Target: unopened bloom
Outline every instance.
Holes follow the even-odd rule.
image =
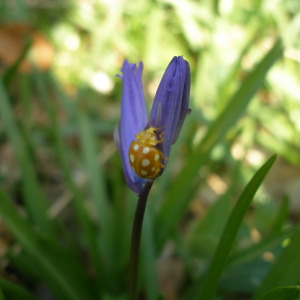
[[[172,59],[165,72],[157,90],[149,118],[147,116],[142,83],[142,75],[143,65],[141,61],[138,65],[132,64],[125,60],[121,70],[123,74],[121,77],[123,82],[121,113],[121,118],[119,126],[115,131],[115,140],[121,155],[124,173],[126,181],[130,188],[139,195],[148,179],[153,179],[162,174],[163,171],[167,164],[172,144],[176,142],[186,116],[189,112],[190,76],[190,70],[188,62],[179,56]]]

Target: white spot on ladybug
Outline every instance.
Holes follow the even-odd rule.
[[[132,154],[130,154],[130,161],[133,163],[135,159],[134,155]]]
[[[144,170],[141,170],[141,175],[145,176],[146,174],[147,176],[148,172]]]
[[[137,144],[136,143],[133,147],[133,150],[136,151],[139,149],[139,145]]]
[[[143,159],[142,162],[142,166],[145,167],[149,166],[150,164],[150,160],[148,159]]]
[[[144,154],[148,154],[150,152],[150,148],[148,147],[144,147],[142,153]]]
[[[157,152],[154,157],[154,160],[157,161],[160,159],[160,156]]]

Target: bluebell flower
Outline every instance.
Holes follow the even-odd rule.
[[[116,128],[114,136],[122,159],[123,168],[126,181],[130,188],[139,195],[148,179],[152,180],[161,175],[167,164],[172,144],[176,142],[186,116],[189,112],[190,76],[190,70],[188,62],[179,56],[172,59],[165,72],[157,90],[149,118],[146,111],[142,82],[142,77],[143,65],[141,61],[138,65],[132,64],[125,60],[121,70],[123,75],[117,75],[122,78],[123,85],[120,124]],[[138,152],[144,157],[138,162],[145,166],[145,170],[135,169],[133,162],[136,163],[137,154],[128,152],[137,150],[142,152]]]

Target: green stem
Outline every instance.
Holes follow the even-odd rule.
[[[131,241],[130,264],[130,300],[138,300],[138,288],[137,290],[138,282],[138,277],[139,255],[140,245],[143,222],[146,205],[149,193],[153,183],[152,181],[148,181],[146,184],[139,197],[135,213],[134,221],[132,230]]]

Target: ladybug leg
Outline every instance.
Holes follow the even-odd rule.
[[[165,140],[163,140],[163,136],[165,133],[166,132],[161,132],[158,137],[157,144],[161,143]]]
[[[168,157],[165,157],[161,151],[159,151],[161,156],[161,159],[166,160],[168,160]],[[164,167],[166,166],[162,164],[163,168]]]

